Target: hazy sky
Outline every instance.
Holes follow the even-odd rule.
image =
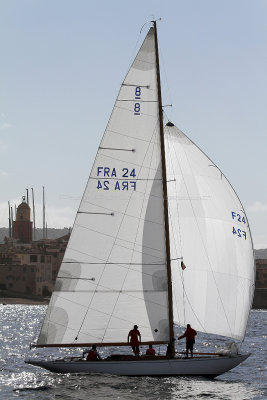
[[[266,183],[267,163],[267,0],[153,0],[112,0],[0,0],[0,226],[8,226],[8,200],[18,205],[27,188],[34,187],[37,206],[38,227],[42,225],[41,216],[42,185],[46,188],[48,227],[71,227],[99,144],[120,86],[131,61],[147,30],[140,31],[143,24],[154,17],[163,19],[158,25],[164,105],[172,103],[174,107],[166,109],[169,118],[197,144],[222,170],[236,190],[248,215],[256,248],[267,247],[267,187]]]

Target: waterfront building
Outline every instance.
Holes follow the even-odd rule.
[[[256,288],[267,288],[267,259],[257,259],[256,262]]]
[[[258,308],[267,309],[267,259],[257,259],[256,262],[256,274],[255,291],[253,304],[253,308]]]
[[[4,296],[8,297],[10,295],[18,297],[29,296],[49,297],[51,295],[60,266],[63,258],[70,234],[64,236],[56,239],[43,239],[36,241],[32,241],[32,222],[30,218],[30,208],[24,197],[22,203],[18,206],[16,214],[16,221],[13,222],[12,237],[6,238],[4,243],[0,245],[0,290]]]

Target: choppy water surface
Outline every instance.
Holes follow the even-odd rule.
[[[187,378],[177,377],[161,378],[139,377],[122,377],[107,375],[82,375],[56,374],[25,364],[23,359],[31,357],[44,357],[50,355],[52,350],[44,349],[29,350],[29,344],[37,334],[46,309],[45,306],[11,305],[0,306],[0,342],[0,399],[28,399],[26,400],[65,399],[80,400],[92,398],[99,399],[191,399],[204,399],[208,398],[219,399],[267,399],[267,311],[255,311],[251,313],[245,341],[242,346],[242,351],[253,353],[244,363],[233,370],[213,380],[202,378]],[[206,349],[208,345],[216,346],[216,342],[207,342],[205,336],[198,334],[196,348],[200,350]],[[72,353],[79,355],[81,350],[54,350],[52,354],[57,357]],[[179,350],[183,349],[183,344],[179,341]]]

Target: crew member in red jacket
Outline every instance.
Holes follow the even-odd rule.
[[[187,328],[184,334],[177,338],[179,340],[185,337],[186,339],[186,356],[188,359],[188,352],[190,349],[191,355],[192,358],[193,356],[193,349],[195,341],[195,337],[197,334],[197,332],[192,328],[191,328],[190,324],[187,324]]]
[[[129,344],[129,340],[130,338],[130,343],[132,347],[132,349],[135,355],[139,355],[139,345],[141,341],[141,335],[138,329],[138,326],[136,325],[134,325],[134,328],[129,332],[127,340]],[[139,341],[138,339],[139,337]]]
[[[155,350],[152,345],[153,344],[150,344],[148,349],[146,351],[146,355],[155,356]]]
[[[91,349],[84,352],[83,353],[83,357],[87,354],[88,354],[86,360],[88,361],[92,361],[101,360],[101,357],[96,348],[96,345],[92,345],[92,348]]]

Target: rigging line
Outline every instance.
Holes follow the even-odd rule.
[[[191,199],[189,198],[190,203],[192,212],[193,213],[197,228],[202,242],[203,248],[205,251],[208,262],[217,291],[220,302],[221,303],[228,326],[228,327],[232,337],[233,336],[231,328],[223,302],[221,296],[217,283],[211,263],[203,238],[196,215]],[[186,152],[183,146],[181,144],[180,148],[181,147],[187,160],[188,164],[190,167],[192,175],[193,175],[192,167],[190,161]],[[182,169],[180,168],[182,178],[187,192],[189,197],[189,191],[187,186],[186,183]],[[176,155],[176,150],[174,147],[174,152],[178,161],[177,153]],[[193,143],[189,138],[188,139],[189,141]],[[202,154],[206,155],[200,150]],[[180,167],[180,162],[179,165]]]

